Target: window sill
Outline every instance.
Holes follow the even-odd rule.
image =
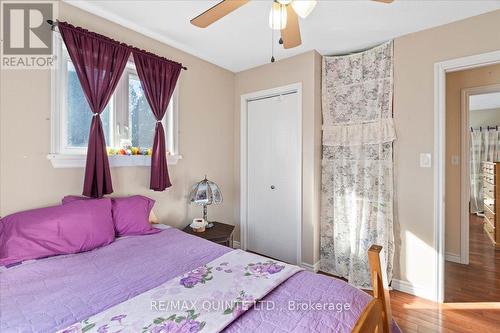
[[[84,168],[86,164],[86,155],[74,155],[52,154],[47,155],[47,157],[51,162],[52,166],[55,168]],[[124,155],[112,155],[108,157],[110,167],[123,167],[146,166],[151,166],[151,156],[135,155],[128,156]],[[182,159],[182,155],[167,155],[167,165],[173,165],[177,164],[178,160]]]

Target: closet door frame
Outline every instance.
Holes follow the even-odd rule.
[[[300,156],[300,161],[298,171],[300,179],[296,191],[300,205],[297,209],[298,218],[296,251],[297,265],[302,263],[302,188],[303,179],[302,164],[302,87],[302,83],[298,82],[293,84],[250,93],[241,95],[240,118],[240,246],[242,250],[247,250],[248,238],[247,239],[248,231],[248,201],[247,194],[248,188],[247,184],[248,178],[247,166],[248,168],[247,157],[247,141],[248,135],[247,131],[248,127],[248,102],[253,100],[276,96],[293,93],[297,93],[297,107],[299,111],[298,134],[301,139],[298,148],[298,156]]]
[[[496,92],[500,92],[500,84],[493,84],[491,85],[466,88],[461,90],[461,169],[461,213],[460,224],[461,228],[460,237],[461,244],[460,249],[460,258],[451,258],[446,255],[446,260],[462,264],[469,264],[469,220],[470,182],[470,150],[469,146],[470,140],[470,120],[469,97],[476,95]]]

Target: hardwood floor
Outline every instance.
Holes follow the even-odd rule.
[[[469,265],[464,265],[446,261],[445,264],[445,302],[500,302],[500,249],[493,246],[490,240],[483,230],[483,219],[475,215],[470,215],[469,250]]]
[[[500,302],[495,302],[448,303],[440,304],[398,291],[391,291],[391,306],[393,317],[401,329],[405,333],[425,332],[434,333],[442,332],[487,333],[500,332]]]
[[[403,332],[500,332],[500,249],[495,249],[482,228],[482,218],[471,214],[470,225],[470,251],[469,266],[450,262],[445,262],[445,304],[439,304],[397,291],[391,291],[391,304],[393,316]]]

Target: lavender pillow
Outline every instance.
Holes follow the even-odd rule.
[[[27,260],[62,254],[76,253],[86,251],[109,244],[115,239],[114,228],[111,212],[111,199],[106,199],[76,201],[60,206],[56,206],[20,212],[2,218],[0,222],[0,265],[6,265]]]
[[[154,205],[155,201],[147,197],[139,195],[133,195],[135,196],[116,198],[112,198],[112,212],[116,235],[118,236],[141,235],[157,233],[162,230],[155,228],[151,226],[149,219],[150,213]],[[63,205],[72,202],[80,200],[87,200],[87,198],[76,196],[65,196],[62,201]]]

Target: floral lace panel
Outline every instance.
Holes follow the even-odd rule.
[[[392,119],[392,42],[361,53],[343,57],[325,57],[323,64],[323,150],[322,177],[320,269],[348,279],[349,283],[362,288],[371,288],[367,251],[372,244],[377,244],[383,247],[388,280],[392,279],[392,270],[394,250],[393,219],[393,150],[392,141],[396,138]]]

